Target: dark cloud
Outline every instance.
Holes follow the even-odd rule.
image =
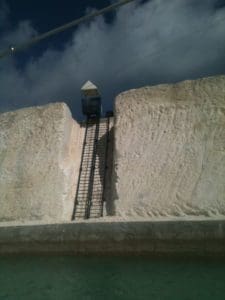
[[[0,61],[0,107],[1,111],[13,109],[20,107],[48,103],[46,102],[63,101],[67,102],[73,111],[75,117],[80,117],[80,87],[87,80],[91,80],[98,85],[102,93],[105,109],[111,108],[113,99],[120,91],[145,85],[176,81],[221,73],[225,73],[225,8],[215,9],[215,1],[191,0],[153,0],[142,4],[131,4],[120,9],[112,23],[106,23],[103,17],[99,17],[93,22],[80,26],[74,34],[72,40],[67,43],[62,50],[47,49],[40,57],[29,58],[22,69],[18,67],[13,58],[4,59]],[[0,44],[5,44],[12,40],[19,42],[36,34],[29,21],[21,21],[15,30],[8,31],[0,37]]]
[[[10,11],[8,6],[5,1],[1,1],[3,2],[0,2],[0,30],[3,30],[8,24],[8,19],[9,13]]]

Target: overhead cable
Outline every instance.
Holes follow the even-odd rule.
[[[16,52],[26,49],[39,42],[49,37],[64,31],[70,28],[78,25],[82,23],[90,20],[98,16],[108,12],[131,2],[133,2],[136,0],[122,0],[118,2],[108,6],[102,9],[95,11],[80,18],[72,21],[61,26],[34,37],[27,41],[18,45],[14,45],[12,44],[9,48],[4,51],[0,53],[0,58],[2,58],[13,54]]]

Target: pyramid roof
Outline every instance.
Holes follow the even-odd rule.
[[[81,88],[82,91],[93,90],[98,90],[98,89],[91,81],[87,81]]]

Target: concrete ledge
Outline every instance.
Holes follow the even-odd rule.
[[[39,253],[92,254],[142,254],[165,255],[184,254],[210,256],[225,256],[225,220],[179,221],[142,221],[124,222],[126,221],[114,222],[105,221],[99,222],[87,222],[71,223],[53,224],[10,226],[0,227],[0,254]]]

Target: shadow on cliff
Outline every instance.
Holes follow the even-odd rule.
[[[115,201],[118,197],[117,195],[115,183],[116,183],[116,176],[114,164],[114,131],[114,127],[112,127],[109,132],[109,135],[105,134],[99,139],[98,144],[97,151],[97,155],[99,159],[99,172],[102,186],[104,182],[105,179],[104,197],[106,213],[107,216],[113,216],[116,214],[115,205]],[[104,150],[107,143],[107,137],[108,139],[108,143],[107,160],[105,165],[105,152]]]

